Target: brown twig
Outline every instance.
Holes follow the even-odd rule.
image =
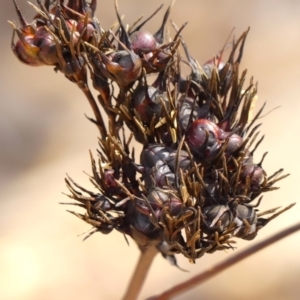
[[[87,84],[84,84],[78,83],[79,88],[82,90],[88,100],[91,107],[93,111],[94,115],[96,119],[97,126],[100,132],[101,138],[104,139],[107,137],[107,133],[103,118],[100,111],[99,107],[98,107],[94,98]]]
[[[122,299],[123,300],[133,300],[137,299],[138,296],[145,280],[150,267],[152,263],[154,258],[158,252],[157,248],[155,246],[151,246],[142,251],[141,249],[141,252],[140,257],[126,292]]]
[[[166,300],[178,295],[202,283],[226,269],[232,266],[242,260],[270,245],[278,241],[299,230],[300,230],[300,223],[299,223],[279,232],[272,236],[244,250],[221,262],[188,280],[182,283],[175,286],[159,295],[148,298],[147,300]]]

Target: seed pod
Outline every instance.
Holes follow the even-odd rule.
[[[146,188],[150,188],[153,187],[153,182],[160,187],[166,186],[167,180],[171,184],[175,182],[175,174],[171,170],[167,164],[166,160],[169,156],[173,149],[168,147],[157,144],[148,144],[143,150],[141,154],[141,160],[140,158],[141,163],[145,168],[145,172],[144,176],[145,184]]]
[[[220,134],[220,130],[218,126],[214,122],[204,119],[199,119],[194,121],[187,130],[186,135],[186,141],[189,146],[195,155],[199,155],[205,158],[210,159],[214,158],[217,152],[221,145],[219,138]]]
[[[193,98],[184,96],[183,97],[179,99],[178,104],[179,102],[179,115],[178,117],[180,129],[182,132],[186,132],[187,129],[189,125],[189,122],[193,122],[198,119],[205,116],[203,115],[202,114],[202,109],[200,109],[199,105],[195,102]],[[191,118],[191,114],[193,114],[192,116]]]
[[[150,124],[154,116],[160,118],[162,111],[162,105],[161,100],[165,103],[166,107],[169,107],[169,104],[167,96],[165,92],[161,92],[154,87],[150,86],[139,85],[134,92],[132,96],[133,103],[134,107],[139,114],[143,122],[148,125]]]
[[[240,238],[247,240],[252,240],[257,234],[257,216],[254,208],[247,206],[238,204],[236,210],[236,216],[234,220],[236,224],[236,228],[234,231],[233,235]]]
[[[256,189],[258,189],[264,180],[266,176],[265,172],[262,167],[256,164],[252,163],[246,163],[242,168],[240,175],[240,179],[242,183],[245,183],[246,182],[246,178],[249,177],[250,181],[250,187],[255,190]]]
[[[163,49],[159,48],[150,53],[145,54],[143,60],[142,58],[143,67],[146,71],[147,74],[161,72],[165,70],[167,65],[170,64],[170,63],[173,58],[173,54],[170,52],[168,52],[168,49]]]
[[[19,29],[14,26],[14,30],[13,37],[11,47],[14,53],[20,61],[28,65],[33,66],[50,65],[54,65],[58,63],[59,59],[57,53],[57,47],[54,41],[53,37],[44,27],[40,27],[36,29],[30,25],[26,25]],[[13,42],[15,33],[16,32],[19,38],[16,44]]]
[[[80,20],[77,25],[76,28],[77,31],[81,37],[83,41],[90,42],[92,38],[97,32],[95,27],[92,21],[88,22],[84,19],[85,20]]]
[[[156,218],[159,220],[161,211],[164,207],[168,207],[170,214],[174,216],[179,214],[181,210],[182,206],[182,202],[175,194],[170,191],[161,189],[156,187],[150,191],[147,197],[148,202],[151,206],[153,210],[155,213]]]
[[[116,180],[121,180],[119,175],[117,178],[114,171],[115,170],[110,169],[109,170],[105,170],[101,178],[100,184],[103,191],[104,190],[105,191],[105,195],[109,197],[111,197],[115,196],[116,199],[123,196],[123,192],[121,188],[116,182]]]
[[[152,34],[147,31],[141,30],[137,31],[136,31],[130,35],[130,41],[132,49],[135,53],[141,57],[145,54],[155,50],[157,47],[157,43],[155,39]]]
[[[228,132],[222,132],[220,136],[220,139],[225,141],[226,139],[227,141],[227,145],[225,151],[226,156],[234,155],[240,148],[243,143],[243,138],[237,134]]]
[[[108,211],[112,209],[113,205],[109,200],[108,198],[103,195],[99,194],[95,197],[95,199],[96,201],[93,206],[93,209],[98,211],[100,210],[104,211]]]
[[[139,245],[145,247],[158,244],[162,240],[161,236],[161,232],[159,228],[155,227],[150,220],[149,216],[141,212],[135,207],[134,203],[130,202],[129,205],[130,206],[125,216],[125,221],[128,225],[129,229],[127,229],[132,237],[137,243]]]
[[[221,71],[225,65],[225,64],[222,60],[222,55],[217,55],[215,58],[211,59],[204,63],[204,66],[203,64],[202,68],[206,76],[209,78],[211,77],[212,71],[215,68],[217,68],[218,71]]]
[[[179,166],[178,167],[184,171],[189,170],[191,166],[191,163],[190,158],[188,152],[184,151],[185,150],[180,150],[178,161]],[[175,173],[177,168],[176,163],[177,151],[175,150],[173,150],[170,154],[168,158],[166,158],[166,162],[169,167],[171,170],[171,171]]]
[[[167,164],[162,161],[159,161],[156,165],[156,166],[147,171],[144,178],[145,183],[145,187],[148,189],[153,187],[157,185],[159,187],[165,187],[169,185],[173,185],[175,182],[175,175],[170,169]]]
[[[144,147],[143,151],[141,153],[141,159],[140,157],[141,164],[147,168],[151,168],[155,166],[156,166],[156,164],[161,162],[166,162],[166,161],[169,156],[173,151],[173,149],[169,147],[167,147],[161,144],[148,144],[148,145]]]
[[[120,50],[122,51],[115,52],[108,57],[101,52],[100,53],[102,63],[101,65],[103,74],[107,77],[116,82],[122,89],[126,89],[140,77],[142,72],[142,64],[140,58],[133,52],[129,52],[124,50]]]
[[[220,233],[224,232],[231,224],[233,221],[233,215],[229,207],[225,205],[216,205],[212,206],[207,206],[203,208],[204,220],[204,231],[209,234],[212,233],[216,232],[216,231]]]

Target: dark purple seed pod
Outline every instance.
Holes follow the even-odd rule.
[[[216,231],[221,233],[225,231],[232,223],[234,219],[233,215],[230,209],[227,205],[214,205],[212,206],[208,206],[204,207],[202,211],[204,216],[204,221],[203,219],[204,227],[204,231],[209,234],[212,233],[216,232]]]
[[[96,29],[93,23],[92,22],[88,22],[88,23],[84,20],[80,20],[77,25],[76,28],[77,32],[81,35],[82,40],[87,42],[91,41],[92,38],[96,32]]]
[[[249,206],[239,204],[236,208],[236,216],[234,220],[235,224],[236,222],[236,227],[233,233],[234,236],[244,239],[248,240],[252,240],[257,234],[257,216],[256,212],[254,208]]]
[[[162,106],[161,99],[165,103],[168,108],[169,104],[168,99],[165,92],[160,92],[155,88],[151,86],[146,87],[142,85],[142,86],[137,87],[132,96],[133,102],[134,107],[140,116],[142,120],[145,124],[150,124],[155,115],[158,119],[162,113]]]
[[[167,164],[162,161],[159,161],[156,165],[156,166],[147,171],[144,177],[145,184],[146,190],[155,186],[162,187],[166,187],[170,185],[174,185],[175,181],[175,175],[170,169]]]
[[[161,211],[164,207],[168,207],[168,209],[171,215],[177,215],[180,213],[182,206],[182,201],[173,193],[171,191],[165,190],[156,187],[150,191],[147,197],[147,200],[150,205],[155,213],[157,219],[159,220]]]
[[[166,160],[167,165],[168,165],[171,170],[171,171],[175,173],[177,168],[178,167],[184,171],[189,170],[191,166],[191,163],[190,158],[188,152],[184,151],[185,150],[180,150],[178,160],[178,166],[176,166],[176,162],[177,152],[176,150],[173,150],[173,152],[171,152],[169,157]]]
[[[222,61],[222,57],[218,55],[218,56],[205,62],[202,68],[206,76],[209,78],[211,77],[212,71],[215,68],[217,68],[218,71],[222,70],[225,65],[226,64]]]
[[[141,158],[140,160],[141,164],[145,167],[145,172],[144,176],[145,184],[146,188],[151,188],[155,184],[160,187],[166,186],[168,181],[172,185],[175,181],[175,174],[171,170],[167,164],[167,159],[172,151],[174,150],[168,147],[158,144],[148,144],[143,150],[141,154]]]
[[[130,208],[130,212],[125,215],[125,221],[128,225],[129,229],[128,228],[129,233],[132,237],[137,243],[138,245],[146,247],[150,245],[155,245],[162,241],[160,228],[156,228],[150,220],[149,216],[141,212],[133,204]]]
[[[130,35],[130,41],[132,49],[135,53],[142,57],[144,53],[145,54],[154,51],[157,47],[157,43],[155,39],[152,34],[147,31],[143,30],[138,30],[140,31],[136,31]]]
[[[247,163],[242,167],[240,175],[240,178],[243,184],[244,183],[246,182],[246,178],[249,177],[250,181],[250,186],[255,189],[260,187],[259,186],[261,185],[265,178],[266,177],[265,172],[262,167],[256,164],[251,163]]]
[[[195,102],[193,98],[187,97],[185,96],[178,100],[179,106],[179,115],[178,117],[180,129],[183,133],[184,132],[186,131],[189,125],[189,122],[193,122],[198,119],[201,119],[202,115],[202,111],[200,107],[198,106],[197,102]]]
[[[145,146],[141,154],[140,160],[142,165],[146,168],[151,168],[158,165],[164,164],[169,156],[173,151],[173,149],[169,147],[165,146],[161,144],[147,144],[149,145]]]
[[[239,150],[243,143],[243,138],[237,134],[228,132],[222,132],[220,136],[220,139],[228,142],[225,150],[225,154],[228,156],[229,156],[236,153],[237,150]]]
[[[186,141],[189,146],[194,153],[195,154],[199,154],[207,158],[213,158],[216,154],[221,145],[219,138],[220,136],[220,130],[218,126],[213,122],[209,120],[205,119],[199,119],[194,121],[187,130],[186,135]]]
[[[108,211],[112,209],[113,207],[113,205],[108,198],[103,195],[99,194],[95,197],[95,203],[93,205],[93,209],[97,210]]]

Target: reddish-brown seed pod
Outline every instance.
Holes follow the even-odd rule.
[[[155,50],[146,54],[142,60],[143,64],[143,69],[144,67],[147,73],[147,74],[160,72],[165,70],[166,66],[169,64],[173,57],[172,53],[167,53],[168,51],[159,48]]]
[[[100,53],[101,58],[102,62],[102,71],[104,75],[117,83],[121,88],[125,89],[134,82],[141,76],[142,72],[142,64],[140,59],[134,52],[130,52],[123,50],[111,54],[109,58],[101,52]]]
[[[39,59],[38,55],[39,51],[38,47],[34,45],[34,36],[30,35],[28,35],[17,41],[17,43],[12,45],[12,49],[15,54],[20,61],[28,65],[33,66],[41,66],[45,64]]]
[[[141,30],[137,31],[136,31],[130,35],[130,41],[132,49],[135,53],[142,57],[144,53],[145,54],[154,51],[157,47],[157,43],[155,39],[152,34],[147,31]]]

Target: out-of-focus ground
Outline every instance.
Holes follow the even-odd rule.
[[[123,237],[116,232],[107,236],[96,234],[84,242],[77,236],[91,228],[65,211],[70,207],[57,204],[69,200],[62,192],[68,193],[63,180],[66,172],[83,185],[90,186],[84,171],[90,172],[89,149],[95,152],[97,147],[97,130],[83,115],[93,116],[86,100],[77,88],[50,67],[31,68],[19,63],[10,50],[11,29],[6,20],[18,20],[11,1],[0,1],[1,56],[0,83],[1,90],[0,115],[0,299],[9,300],[87,299],[113,300],[121,298],[138,257],[138,252],[133,242],[128,247]],[[267,135],[255,156],[258,162],[265,151],[269,152],[263,166],[270,174],[282,167],[292,175],[278,184],[281,190],[264,195],[262,209],[288,205],[293,202],[299,202],[294,208],[273,221],[260,232],[254,243],[300,220],[299,174],[300,164],[299,154],[300,148],[300,76],[300,2],[292,0],[271,0],[259,1],[219,0],[186,1],[178,0],[172,11],[171,17],[178,25],[190,21],[183,34],[193,56],[203,63],[220,50],[234,26],[236,37],[250,26],[251,30],[246,43],[243,65],[259,82],[259,96],[258,107],[267,101],[266,112],[280,105],[281,107],[262,119],[262,132]],[[288,300],[299,299],[300,289],[300,232],[277,243],[176,299],[257,299]],[[180,266],[190,272],[186,273],[173,267],[160,257],[156,258],[140,299],[160,292],[190,277],[215,263],[233,255],[232,251],[203,256],[194,266],[181,257],[177,258]],[[131,23],[142,13],[148,15],[164,1],[119,0],[120,10],[126,17],[126,22]],[[97,15],[103,27],[107,27],[115,21],[113,1],[99,1]],[[153,32],[157,29],[162,19],[162,12],[149,24],[148,29]],[[30,16],[32,11],[25,1],[18,0],[26,16]],[[248,246],[252,242],[238,241],[238,251]],[[165,0],[165,9],[169,2]]]

